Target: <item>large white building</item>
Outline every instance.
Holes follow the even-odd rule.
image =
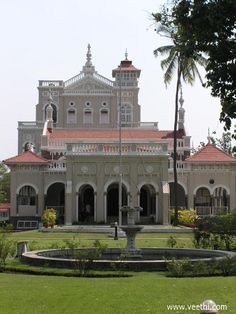
[[[36,120],[32,122],[18,122],[18,156],[4,160],[12,171],[11,188],[11,220],[19,228],[37,227],[42,211],[47,207],[54,207],[58,213],[58,222],[67,224],[78,223],[107,223],[118,220],[119,188],[122,184],[122,204],[131,204],[144,208],[137,219],[144,223],[153,223],[168,224],[168,208],[173,205],[172,195],[173,185],[173,164],[172,160],[173,142],[173,130],[159,130],[157,122],[141,122],[138,83],[141,71],[134,66],[126,54],[125,59],[112,72],[113,81],[97,73],[92,62],[90,46],[88,46],[85,65],[79,74],[66,81],[60,80],[48,80],[40,81],[38,86],[39,98],[36,108]],[[203,213],[214,213],[236,207],[236,159],[210,144],[194,155],[190,157],[190,136],[186,135],[184,125],[185,112],[181,96],[178,123],[178,171],[179,183],[178,198],[180,207],[194,208]]]

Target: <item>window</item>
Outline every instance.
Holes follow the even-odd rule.
[[[67,112],[67,123],[70,124],[75,124],[77,123],[76,110],[71,108],[71,110],[70,108]]]
[[[108,109],[101,109],[100,112],[100,124],[109,124],[109,114]]]
[[[52,118],[54,123],[58,122],[57,121],[57,108],[55,104],[51,104],[51,105],[53,109]],[[47,108],[49,105],[49,104],[45,106],[45,112],[44,110],[45,119],[46,121],[47,113]]]
[[[86,102],[85,106],[88,107],[92,106],[91,105],[91,103],[90,102]]]
[[[130,124],[132,121],[132,110],[131,105],[127,104],[125,104],[121,106],[121,124],[123,125]]]
[[[93,123],[93,121],[92,110],[88,109],[85,109],[84,112],[84,116],[83,120],[84,124],[89,124]]]
[[[17,229],[37,229],[38,227],[38,221],[30,221],[18,220],[17,223]]]
[[[33,187],[29,186],[25,186],[21,188],[19,192],[18,203],[18,205],[29,205],[31,206],[36,205],[36,193]]]

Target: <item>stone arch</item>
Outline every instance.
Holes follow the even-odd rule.
[[[84,185],[86,185],[86,184],[91,186],[96,194],[97,190],[97,187],[95,183],[91,181],[87,181],[85,182],[81,182],[76,185],[76,192],[79,192],[80,188]]]
[[[230,193],[228,188],[227,190],[225,186],[218,185],[214,187],[214,188],[212,196],[212,210],[213,212],[218,214],[223,213],[227,213],[230,206],[229,203],[229,197]]]
[[[20,191],[22,187],[27,186],[31,186],[35,191],[37,195],[39,191],[38,189],[34,184],[27,182],[25,183],[24,183],[18,186],[18,188],[16,190],[16,194],[19,194],[19,190]]]
[[[107,219],[108,221],[112,221],[114,220],[118,221],[119,213],[119,184],[117,181],[113,181],[107,186],[106,191],[106,211]],[[129,191],[128,191],[126,186],[123,182],[122,185],[122,206],[127,205],[128,205],[128,195]]]
[[[59,109],[57,104],[55,103],[51,103],[51,105],[53,109],[52,117],[53,119],[53,123],[57,123],[58,121],[58,115]],[[49,103],[48,103],[44,105],[43,110],[44,121],[45,121],[47,116],[46,112],[47,108],[49,105]]]
[[[78,217],[79,221],[84,222],[93,222],[94,220],[94,214],[96,209],[95,206],[95,193],[94,184],[90,185],[92,184],[85,182],[87,183],[83,183],[79,184],[78,193]]]
[[[196,195],[197,190],[199,190],[201,188],[205,188],[210,192],[208,193],[212,194],[212,190],[209,186],[202,184],[204,185],[200,185],[195,188],[193,192],[193,195]]]
[[[114,183],[118,183],[118,180],[112,179],[110,179],[105,183],[104,188],[104,192],[106,193],[109,186]],[[123,178],[122,183],[124,185],[126,189],[128,194],[130,193],[130,187],[129,183],[125,180]]]
[[[156,199],[157,195],[156,189],[153,185],[149,183],[144,183],[140,188],[140,199],[139,203],[143,210],[140,213],[141,216],[146,216],[150,217],[151,215],[155,216],[156,214]]]
[[[45,207],[48,208],[54,208],[57,212],[57,222],[58,224],[62,224],[64,223],[64,219],[65,199],[65,183],[59,182],[57,181],[47,186],[47,189],[45,195]]]
[[[194,207],[197,212],[198,215],[208,215],[212,213],[212,201],[211,192],[209,188],[205,186],[199,186],[197,190],[194,192],[196,193],[194,199]]]
[[[73,107],[69,107],[71,108],[67,108],[66,113],[67,124],[76,124],[77,122],[77,109]]]
[[[181,208],[185,208],[187,207],[186,200],[186,187],[185,187],[181,184],[178,181],[177,194],[178,192],[178,197],[177,199],[178,203],[178,207]],[[170,207],[173,208],[175,206],[174,201],[174,182],[169,182],[170,194]]]
[[[25,185],[20,185],[22,186],[18,188],[17,193],[18,197],[17,198],[17,205],[28,206],[36,206],[37,198],[37,191],[33,185],[29,184],[23,184]]]

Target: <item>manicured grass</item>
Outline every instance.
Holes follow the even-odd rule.
[[[136,273],[133,277],[125,278],[73,278],[55,277],[8,274],[0,273],[1,295],[1,307],[0,312],[3,314],[48,314],[73,314],[77,313],[84,314],[88,313],[115,314],[131,313],[132,314],[153,313],[168,314],[172,312],[166,308],[168,304],[182,304],[186,305],[195,304],[199,304],[206,299],[212,299],[218,304],[224,304],[228,306],[228,310],[220,313],[236,313],[236,290],[235,292],[236,281],[235,277],[188,278],[178,279],[168,278],[160,273]],[[174,311],[172,313],[198,313],[198,311]]]
[[[109,247],[118,247],[123,248],[126,244],[126,239],[121,237],[118,241],[114,241],[113,237],[109,234],[105,233],[46,233],[35,230],[31,231],[17,232],[13,233],[11,237],[17,241],[28,241],[31,250],[38,249],[63,247],[65,244],[64,240],[75,239],[80,240],[80,245],[85,246],[92,246],[95,239],[99,239],[102,243],[107,245]],[[161,233],[140,233],[137,237],[137,247],[167,247],[167,241],[170,236],[174,236],[177,240],[178,247],[193,247],[192,240],[194,235],[190,234],[183,234],[175,233],[177,234]]]

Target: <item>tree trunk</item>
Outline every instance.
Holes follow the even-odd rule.
[[[178,186],[177,167],[177,132],[178,112],[178,108],[179,94],[179,90],[181,82],[181,72],[180,61],[178,61],[177,80],[176,88],[175,103],[175,109],[174,128],[174,151],[173,162],[174,182],[174,218],[173,225],[176,226],[178,225]]]

